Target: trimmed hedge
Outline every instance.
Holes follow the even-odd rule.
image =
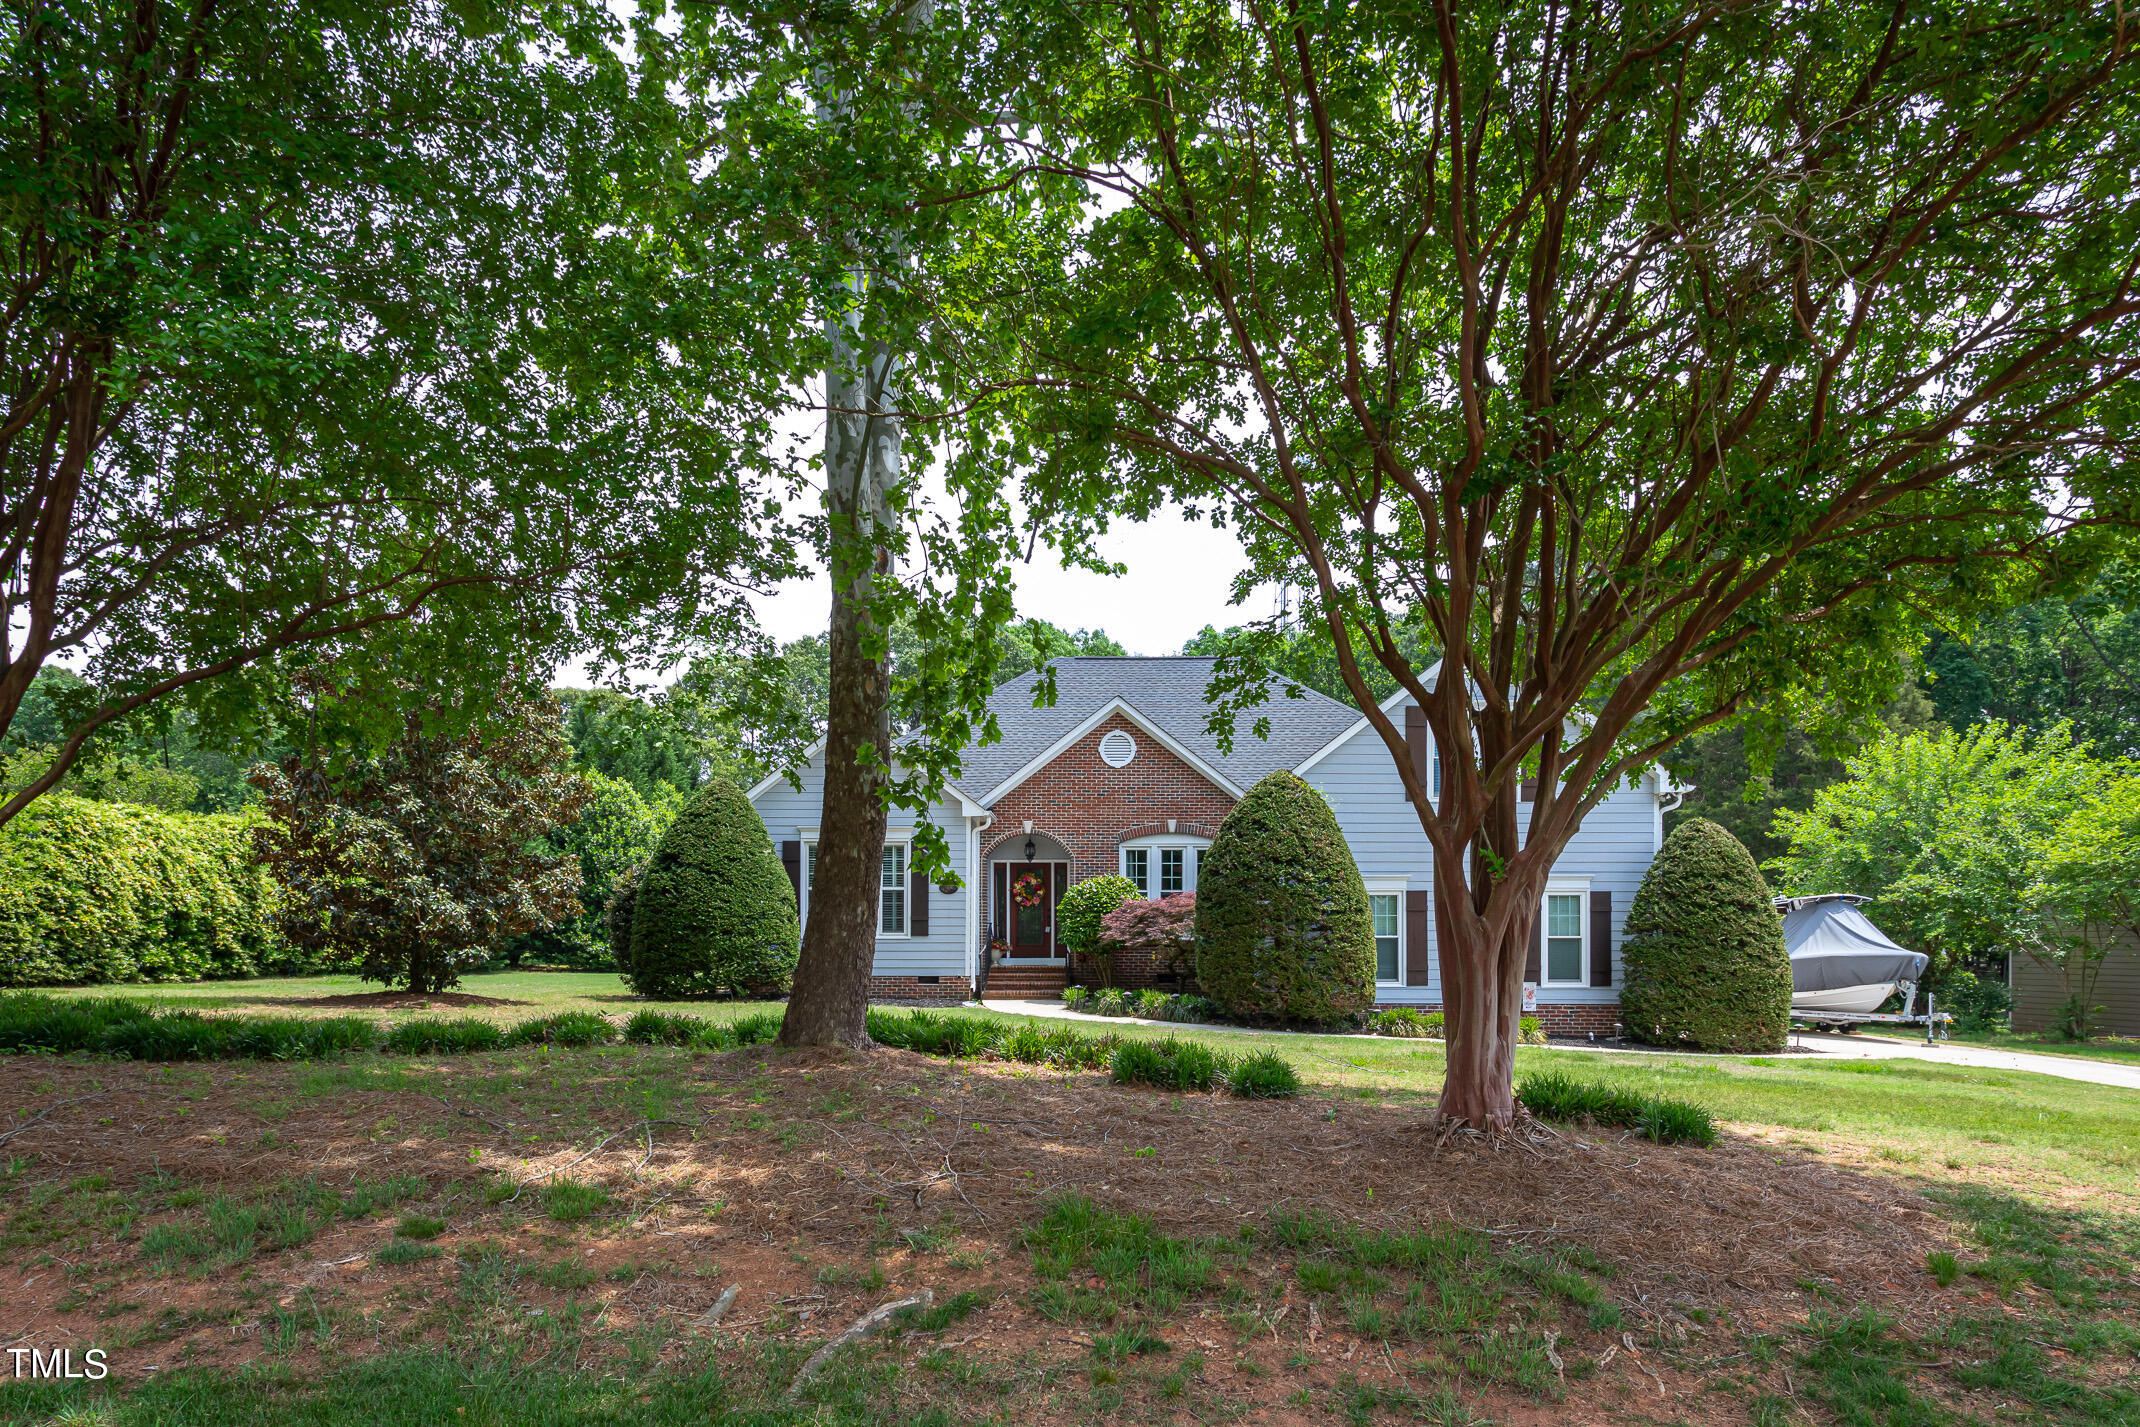
[[[312,958],[281,941],[272,924],[277,888],[252,858],[248,817],[178,813],[49,793],[31,803],[0,832],[0,986],[191,980],[312,969]]]
[[[788,989],[799,956],[800,928],[794,892],[763,823],[742,790],[726,778],[713,778],[678,813],[638,882],[628,959],[620,964],[628,983],[641,995],[664,1000],[722,991],[778,992]]]
[[[1707,1110],[1690,1102],[1581,1080],[1562,1071],[1539,1071],[1524,1076],[1517,1085],[1518,1098],[1535,1116],[1566,1121],[1586,1118],[1599,1125],[1636,1129],[1649,1139],[1659,1143],[1690,1143],[1706,1147],[1715,1143],[1714,1119]]]
[[[1636,893],[1625,924],[1622,1019],[1632,1037],[1652,1043],[1718,1052],[1769,1053],[1786,1046],[1793,978],[1779,918],[1764,880],[1746,849],[1723,826],[1701,818],[1678,826],[1665,842]]]
[[[1200,865],[1195,921],[1197,978],[1203,990],[1230,1015],[1247,1020],[1324,1025],[1356,1019],[1373,1007],[1375,962],[1372,921],[1367,895],[1353,856],[1326,801],[1297,775],[1282,769],[1257,783],[1226,817]]]

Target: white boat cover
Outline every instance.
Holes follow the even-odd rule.
[[[1930,959],[1924,954],[1910,951],[1889,940],[1843,893],[1831,896],[1790,899],[1785,905],[1783,932],[1793,971],[1795,993],[1807,993],[1874,984],[1919,981]]]

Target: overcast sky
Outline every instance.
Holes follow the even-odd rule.
[[[1117,524],[1102,543],[1102,553],[1128,567],[1123,577],[1111,578],[1065,569],[1044,549],[1036,550],[1034,561],[1016,569],[1019,614],[1044,619],[1067,630],[1102,628],[1134,655],[1172,654],[1207,624],[1223,627],[1272,614],[1275,594],[1261,589],[1245,607],[1227,605],[1232,580],[1245,563],[1233,532],[1186,520],[1172,508],[1147,524]],[[829,611],[829,593],[823,576],[791,584],[757,603],[763,628],[782,641],[825,632]]]

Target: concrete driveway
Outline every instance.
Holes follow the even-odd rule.
[[[1924,1042],[1876,1036],[1803,1033],[1792,1036],[1793,1045],[1828,1056],[1850,1059],[1910,1059],[1982,1069],[2020,1071],[2121,1088],[2140,1090],[2140,1066],[2093,1060],[2081,1057],[2009,1051],[1942,1043],[1927,1046]]]
[[[1911,1059],[1979,1069],[2018,1071],[2125,1089],[2140,1090],[2140,1067],[2076,1057],[1998,1050],[1944,1043],[1928,1046],[1922,1042],[1877,1036],[1805,1033],[1793,1033],[1792,1047],[1840,1059]],[[1167,1025],[1137,1018],[1096,1016],[1071,1010],[1058,1000],[991,998],[983,1003],[987,1009],[1012,1014],[1099,1024]],[[1557,1045],[1547,1048],[1636,1055],[1667,1054],[1684,1056],[1697,1053],[1614,1046]],[[1200,1024],[1194,1030],[1254,1035],[1274,1033],[1253,1028]]]

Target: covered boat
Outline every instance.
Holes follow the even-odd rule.
[[[1894,943],[1858,909],[1867,898],[1857,894],[1842,893],[1776,899],[1793,973],[1793,1010],[1850,1013],[1874,1013],[1900,984],[1916,985],[1930,958]]]

